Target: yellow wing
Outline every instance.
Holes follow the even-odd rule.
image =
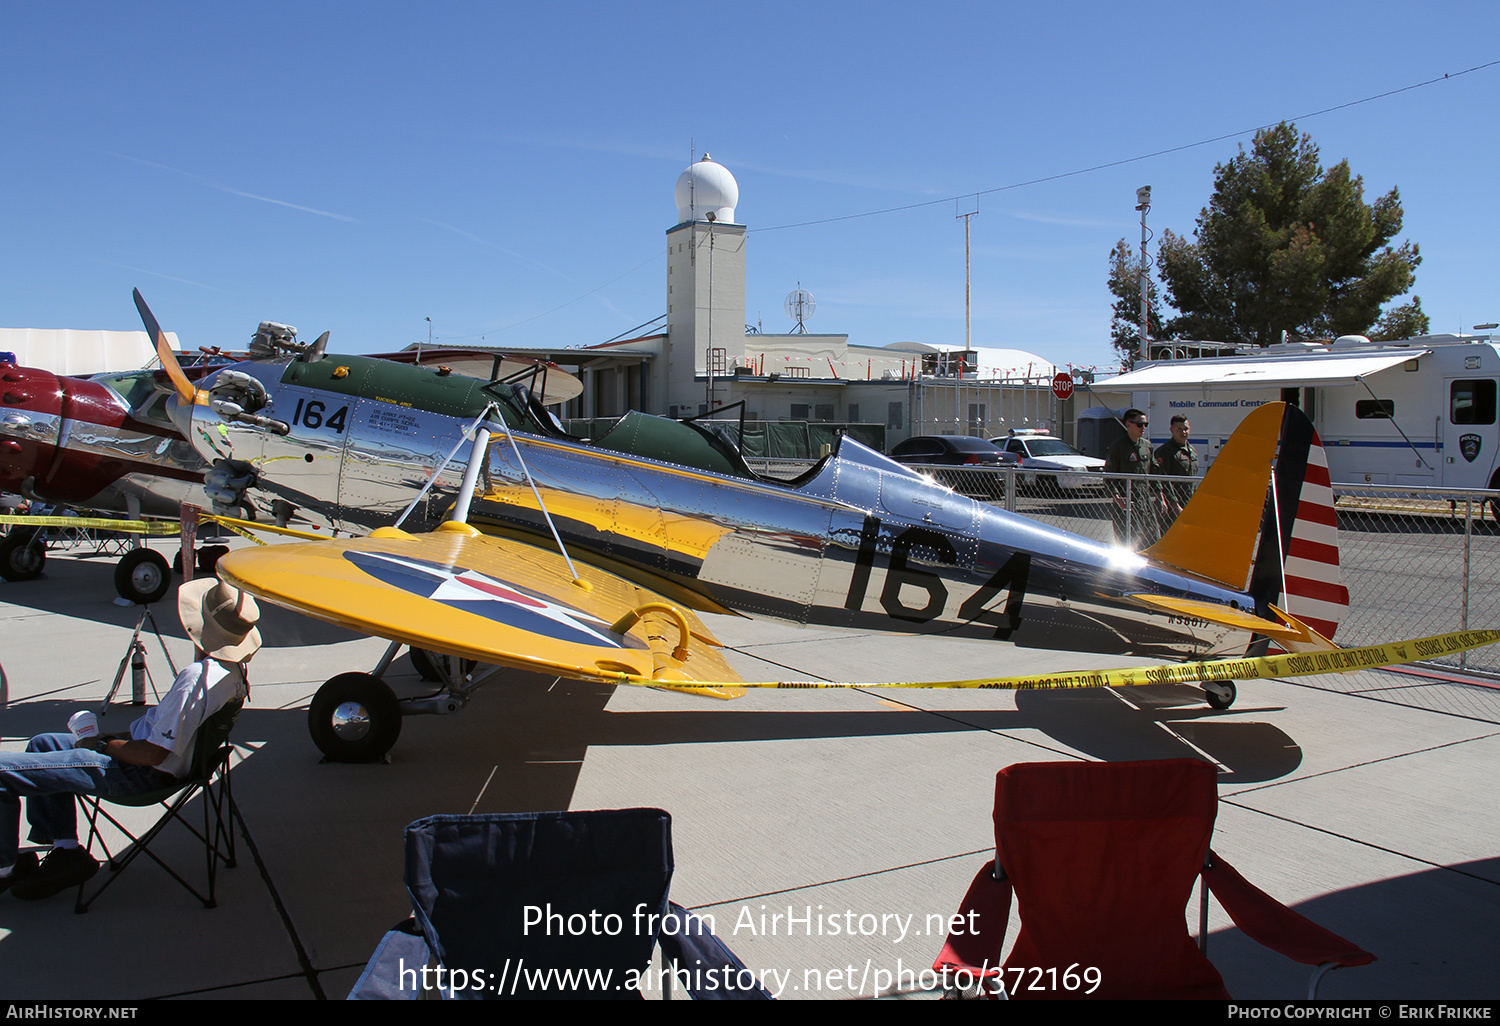
[[[692,681],[733,682],[740,679],[718,652],[719,642],[693,613],[604,570],[575,562],[581,581],[574,582],[561,555],[518,540],[483,535],[469,525],[449,522],[430,534],[414,535],[388,527],[364,537],[236,550],[220,559],[217,571],[224,580],[264,600],[365,633],[421,648],[489,663],[583,679],[618,681],[622,674],[720,698],[738,697],[743,690],[731,687],[692,688]]]

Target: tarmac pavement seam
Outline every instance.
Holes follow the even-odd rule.
[[[1468,738],[1457,739],[1423,748],[1406,751],[1307,774],[1295,778],[1271,781],[1257,786],[1240,788],[1230,792],[1230,796],[1237,796],[1311,780],[1369,766],[1437,751],[1451,747],[1500,736],[1499,731]]]
[[[953,860],[993,854],[993,846],[959,853],[940,856],[900,865],[888,866],[866,872],[802,883],[791,887],[779,888],[764,892],[725,899],[696,906],[690,910],[697,911],[732,905],[858,880],[871,878],[897,872],[945,863]]]
[[[318,972],[313,966],[305,946],[297,932],[291,916],[273,880],[249,829],[248,825],[238,806],[230,799],[231,812],[240,829],[241,835],[276,910],[294,950],[303,977],[310,987],[316,999],[327,999],[318,980]],[[295,978],[294,974],[278,978]]]
[[[1455,688],[1468,691],[1492,692],[1496,690],[1488,685],[1448,681],[1434,678],[1425,684],[1414,684],[1397,687],[1388,685],[1353,690],[1314,683],[1319,677],[1306,678],[1272,678],[1279,682],[1301,688],[1348,696],[1408,708],[1419,708],[1451,717],[1485,723],[1500,723],[1500,710],[1486,715],[1478,715],[1429,706],[1385,696],[1382,692],[1394,695],[1404,691],[1419,693],[1432,693],[1436,688],[1449,689]],[[1500,704],[1488,695],[1484,695],[1492,704]]]
[[[1353,844],[1408,860],[1430,868],[1446,871],[1500,888],[1500,882],[1461,870],[1444,863],[1438,862],[1323,827],[1309,822],[1229,800],[1221,797],[1220,802],[1240,810],[1268,817],[1290,825],[1309,830]]]
[[[1067,759],[1080,760],[1079,756],[1071,751],[1042,744],[1033,739],[996,728],[982,726],[948,710],[926,708],[901,701],[893,697],[888,693],[878,693],[870,689],[852,688],[849,690],[901,708],[958,724],[969,729],[994,735],[1031,746]]]

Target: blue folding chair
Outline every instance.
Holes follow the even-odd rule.
[[[769,997],[762,988],[722,987],[726,971],[738,982],[753,975],[697,919],[666,899],[673,869],[669,814],[657,808],[480,815],[439,815],[418,820],[407,827],[405,880],[414,911],[413,918],[385,935],[348,998],[353,999],[410,999],[435,996],[445,999],[639,998],[641,986],[670,988],[670,979],[645,979],[655,945],[660,941],[666,961],[694,968],[685,977],[689,993],[698,998]]]

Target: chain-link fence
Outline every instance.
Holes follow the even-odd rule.
[[[1350,593],[1350,607],[1335,636],[1340,645],[1354,647],[1466,629],[1500,628],[1500,525],[1495,514],[1500,495],[1492,491],[1335,484],[1342,578]],[[1046,474],[1024,469],[933,466],[914,468],[963,493],[1099,542],[1127,542],[1139,550],[1160,538],[1198,481],[1089,473]],[[1500,690],[1454,683],[1434,686],[1444,673],[1500,678],[1500,644],[1422,663],[1423,677],[1396,670],[1359,671],[1315,678],[1319,688],[1358,693],[1452,713],[1500,721]],[[771,475],[789,479],[812,464],[798,463],[766,468]]]

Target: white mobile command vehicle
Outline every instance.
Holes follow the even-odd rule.
[[[1241,420],[1254,408],[1274,399],[1297,403],[1309,415],[1325,446],[1332,482],[1473,488],[1500,488],[1500,426],[1497,422],[1497,384],[1500,380],[1500,355],[1495,336],[1438,334],[1389,343],[1373,343],[1363,336],[1343,336],[1331,343],[1288,343],[1232,350],[1232,355],[1144,362],[1128,373],[1093,385],[1097,397],[1110,406],[1135,407],[1148,413],[1153,445],[1168,440],[1170,416],[1181,412],[1190,418],[1191,440],[1206,468]]]

